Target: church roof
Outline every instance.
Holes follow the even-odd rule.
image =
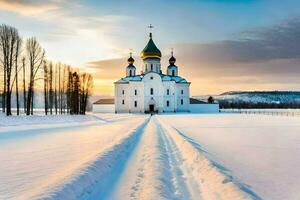
[[[164,81],[175,81],[177,83],[188,83],[185,79],[179,76],[171,76],[163,74],[159,74],[161,77],[163,82]],[[143,77],[145,76],[143,75],[138,75],[134,76],[129,76],[122,78],[119,80],[114,83],[128,83],[130,81],[142,81]]]
[[[141,57],[142,59],[151,58],[158,58],[160,59],[162,55],[160,50],[157,47],[154,42],[152,38],[152,34],[150,32],[150,38],[146,46],[141,53]]]
[[[193,98],[190,98],[190,104],[207,104],[207,102],[201,101],[197,99]]]
[[[114,99],[100,99],[95,102],[92,104],[114,104]]]

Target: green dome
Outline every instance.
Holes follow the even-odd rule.
[[[152,38],[152,34],[150,34],[150,38],[147,45],[146,46],[141,53],[141,57],[142,59],[151,58],[159,58],[160,60],[161,56],[161,52],[157,47],[153,41]]]

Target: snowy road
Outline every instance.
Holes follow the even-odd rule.
[[[224,172],[218,164],[206,158],[204,151],[198,145],[182,134],[172,126],[161,116],[133,115],[109,115],[105,116],[95,116],[91,120],[67,124],[54,123],[47,125],[36,125],[21,132],[20,127],[3,127],[4,131],[0,132],[0,159],[1,163],[0,180],[0,199],[82,199],[86,200],[97,199],[134,199],[141,200],[164,199],[168,200],[185,199],[225,199],[239,200],[246,199],[261,199],[245,185],[235,180],[232,175]]]
[[[77,178],[81,175],[90,173],[89,169],[93,167],[100,156],[108,159],[107,152],[112,151],[118,144],[123,142],[125,138],[129,137],[139,125],[145,121],[146,116],[126,117],[116,119],[112,118],[97,118],[92,120],[80,122],[47,124],[40,124],[36,123],[30,126],[12,126],[1,127],[0,136],[0,161],[1,165],[0,176],[0,199],[33,199],[44,198],[57,195],[65,193],[64,189]],[[79,192],[88,187],[88,183],[83,182],[77,185],[72,185],[73,189]],[[108,161],[101,166],[106,167],[113,164]]]
[[[200,191],[193,178],[187,176],[185,169],[181,167],[182,159],[180,153],[174,143],[165,132],[155,118],[153,116],[145,128],[141,140],[132,155],[127,165],[126,170],[119,181],[113,192],[113,195],[108,199],[186,199],[201,199]]]

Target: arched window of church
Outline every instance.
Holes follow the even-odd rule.
[[[153,71],[153,64],[151,64],[151,71]]]
[[[135,95],[137,95],[137,90],[135,90]]]
[[[137,101],[134,102],[134,107],[137,107]]]
[[[153,88],[151,88],[150,91],[150,95],[153,95],[154,91],[153,93]]]
[[[182,96],[184,91],[182,90],[181,90],[181,91]]]
[[[129,71],[129,76],[132,76],[132,70]]]
[[[122,102],[123,106],[125,103],[125,101],[123,99]]]
[[[167,89],[167,95],[169,95],[169,89]]]
[[[167,106],[168,108],[169,106],[169,101],[166,102]]]
[[[175,70],[172,70],[172,76],[175,76]]]
[[[181,105],[183,105],[183,99],[181,99]]]
[[[125,92],[124,91],[123,89],[122,92],[123,96]]]

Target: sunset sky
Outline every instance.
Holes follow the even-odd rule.
[[[193,0],[189,1],[175,0],[110,0],[0,0],[0,22],[16,27],[24,38],[35,36],[46,50],[47,58],[76,66],[93,73],[95,81],[94,95],[113,96],[113,82],[125,75],[126,61],[131,48],[135,57],[137,70],[141,71],[141,61],[139,54],[148,41],[148,31],[147,27],[150,23],[154,25],[153,36],[155,42],[162,52],[162,70],[166,70],[171,47],[173,48],[180,74],[191,82],[191,95],[215,94],[235,90],[300,90],[300,0]]]

